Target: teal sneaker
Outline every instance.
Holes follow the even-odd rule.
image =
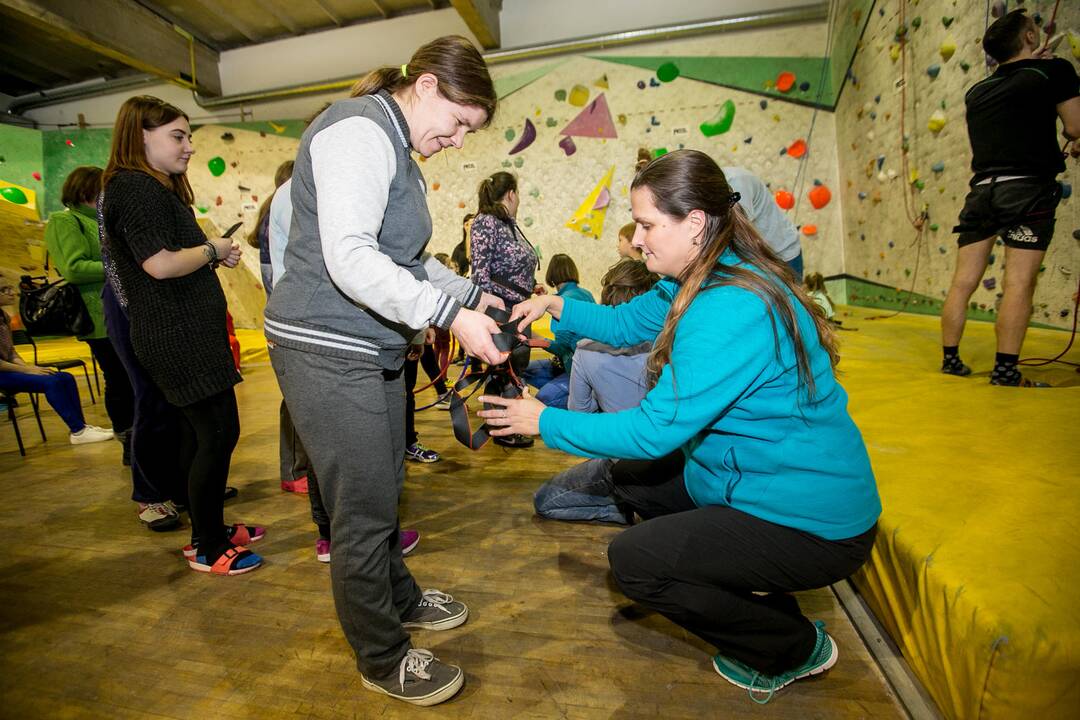
[[[748,691],[751,699],[758,704],[767,704],[777,691],[796,680],[823,673],[834,665],[838,658],[838,651],[835,643],[825,631],[825,622],[815,621],[817,636],[813,651],[805,663],[789,671],[773,676],[758,672],[741,662],[718,654],[713,659],[713,666],[717,673],[729,682]]]

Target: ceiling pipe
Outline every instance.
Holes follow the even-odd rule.
[[[487,65],[493,65],[565,54],[607,49],[620,46],[779,25],[823,21],[828,19],[828,2],[820,2],[815,4],[792,8],[661,27],[604,34],[483,53]],[[208,98],[193,92],[194,101],[203,109],[214,110],[239,105],[260,103],[347,90],[356,82],[358,75],[346,78]],[[99,95],[145,84],[160,82],[160,78],[143,75],[140,80],[130,78],[18,97],[8,106],[11,113]]]

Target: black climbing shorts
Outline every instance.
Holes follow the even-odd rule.
[[[960,247],[999,235],[1008,247],[1046,251],[1053,235],[1056,208],[1061,199],[1062,188],[1058,180],[1041,178],[1021,178],[972,186],[959,217],[959,223],[952,231],[959,233],[958,242]]]

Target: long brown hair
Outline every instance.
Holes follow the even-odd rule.
[[[652,195],[655,206],[666,215],[680,221],[697,208],[707,217],[700,241],[700,251],[677,278],[681,285],[647,363],[650,375],[657,378],[664,366],[669,365],[677,325],[697,295],[704,290],[724,286],[736,286],[754,293],[766,303],[779,358],[780,342],[776,321],[777,315],[794,345],[799,382],[807,386],[809,399],[813,399],[816,389],[808,353],[798,323],[792,296],[813,319],[817,332],[817,339],[828,354],[834,369],[838,361],[836,341],[822,310],[802,291],[790,269],[768,246],[741,209],[721,169],[711,157],[696,150],[679,150],[654,159],[639,171],[632,184],[632,190],[647,188]],[[729,248],[742,261],[757,270],[721,263],[718,258]]]
[[[511,173],[503,171],[499,171],[482,181],[478,189],[478,214],[485,214],[492,215],[506,222],[510,222],[511,218],[508,210],[502,202],[502,198],[510,191],[517,191],[518,185],[516,177]]]
[[[384,89],[392,93],[412,85],[422,74],[429,73],[437,77],[439,92],[449,101],[458,105],[479,107],[485,111],[486,117],[483,128],[491,122],[497,106],[497,97],[494,85],[482,56],[469,40],[461,36],[454,35],[440,37],[418,48],[404,68],[385,66],[370,72],[354,84],[350,92],[350,98],[376,93]]]
[[[283,184],[291,178],[293,172],[294,164],[294,160],[287,160],[280,164],[275,172],[275,189],[265,197],[259,209],[255,225],[253,229],[247,234],[247,241],[250,247],[260,248],[258,235],[259,230],[270,210],[271,203],[276,192]]]
[[[194,203],[194,195],[186,174],[166,174],[152,168],[148,163],[142,130],[152,130],[175,121],[178,117],[189,118],[182,110],[156,97],[143,95],[130,98],[120,107],[114,127],[109,160],[102,179],[102,187],[106,187],[111,179],[121,170],[141,171],[157,179],[177,195],[186,206]]]
[[[103,171],[100,167],[92,166],[78,166],[66,178],[62,188],[61,197],[62,204],[70,209],[83,204],[94,205],[102,187],[102,175]]]

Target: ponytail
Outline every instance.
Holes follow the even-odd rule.
[[[516,177],[512,174],[504,171],[495,173],[481,182],[478,191],[478,214],[486,214],[494,216],[506,222],[511,222],[512,219],[502,200],[509,191],[517,191],[518,186]]]

